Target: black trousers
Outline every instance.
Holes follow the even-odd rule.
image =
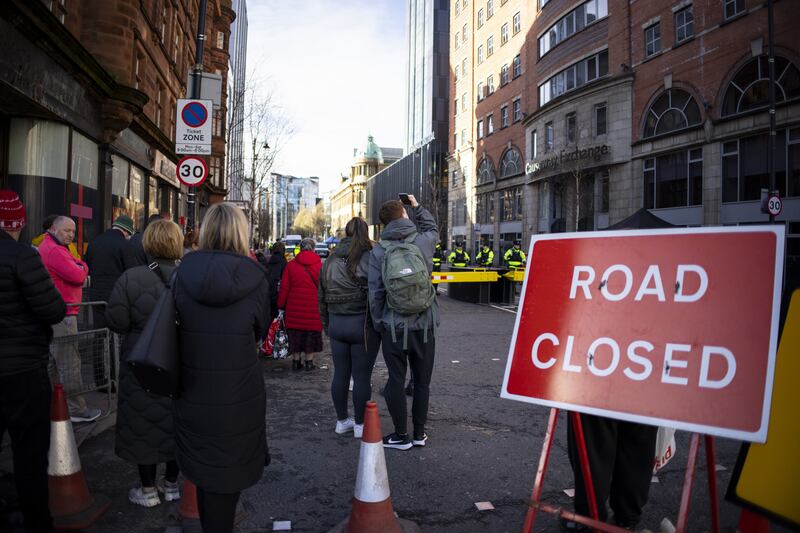
[[[625,527],[634,526],[639,522],[643,507],[647,503],[651,481],[656,439],[658,428],[636,423],[620,421],[596,416],[580,414],[597,504],[599,518],[605,522],[607,518],[606,500],[610,503],[616,524]],[[575,509],[578,514],[590,516],[589,506],[584,484],[572,418],[568,416],[568,453],[575,480]]]
[[[435,355],[435,340],[432,329],[427,331],[427,342],[425,342],[425,331],[408,331],[407,350],[403,350],[403,329],[396,330],[396,342],[392,341],[391,331],[383,331],[382,336],[382,349],[389,376],[385,391],[385,399],[397,434],[408,434],[407,423],[407,406],[405,392],[405,379],[409,364],[414,382],[412,410],[412,420],[415,433],[422,433],[426,424],[429,402],[430,383],[432,375]]]
[[[141,463],[138,467],[142,487],[156,487],[157,465],[155,464],[142,465]],[[164,476],[166,480],[172,483],[176,482],[179,472],[179,468],[175,460],[166,461],[166,467]]]
[[[25,527],[28,532],[49,532],[53,530],[52,521],[48,506],[48,477],[47,473],[50,438],[50,423],[51,391],[50,382],[45,361],[42,368],[10,376],[0,376],[0,446],[7,430],[9,434],[13,453],[14,476]],[[0,530],[5,519],[0,516]]]
[[[380,342],[379,336],[367,319],[366,314],[352,315],[340,315],[331,313],[329,328],[332,356],[334,363],[334,374],[331,384],[331,393],[338,420],[345,420],[348,416],[347,404],[349,389],[349,380],[352,375],[354,384],[352,393],[355,424],[363,424],[366,403],[371,397],[371,377]]]
[[[197,486],[197,501],[199,514],[203,533],[232,533],[234,526],[235,514],[238,501],[240,496],[240,492],[232,493],[217,493],[209,492]]]

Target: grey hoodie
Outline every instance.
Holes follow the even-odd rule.
[[[403,240],[413,232],[417,232],[414,243],[420,250],[425,260],[429,273],[433,272],[433,264],[432,260],[436,244],[439,240],[439,232],[433,216],[424,207],[418,206],[409,209],[410,219],[403,218],[397,219],[389,223],[381,234],[381,240]],[[389,329],[394,311],[390,309],[386,303],[386,292],[382,277],[382,264],[385,250],[380,246],[374,246],[370,254],[368,276],[369,298],[370,311],[375,328],[380,331]],[[431,329],[434,323],[439,324],[438,302],[434,299],[433,305],[425,311],[419,314],[409,322],[409,330],[418,330]],[[405,328],[405,319],[398,316],[394,323],[396,328]]]

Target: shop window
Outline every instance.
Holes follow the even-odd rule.
[[[767,106],[769,99],[769,77],[768,56],[762,55],[751,60],[741,67],[729,84],[726,90],[721,112],[722,116],[728,116]],[[800,70],[785,57],[775,56],[775,99],[776,103],[794,99],[800,97]]]
[[[522,159],[518,150],[512,147],[505,152],[501,160],[500,167],[500,177],[503,178],[511,177],[522,173],[523,170]]]
[[[689,93],[680,89],[668,89],[657,98],[650,107],[647,112],[643,136],[646,138],[684,129],[701,124],[701,117],[698,105]]]
[[[133,212],[132,216],[137,230],[141,230],[144,228],[145,220],[146,183],[143,170],[135,165],[131,165],[130,170],[130,196],[132,203],[131,207]]]
[[[609,213],[609,201],[610,183],[609,178],[608,171],[604,171],[600,179],[600,190],[599,213]]]
[[[98,189],[98,168],[99,158],[98,145],[86,137],[77,132],[73,131],[72,144],[72,157],[71,182],[94,189]]]
[[[478,184],[490,183],[495,181],[495,173],[494,168],[492,163],[488,157],[484,157],[478,167]]]
[[[767,157],[768,149],[768,134],[765,133],[723,143],[722,152],[722,160],[723,202],[751,201],[760,199],[761,189],[769,189],[769,178]],[[777,131],[775,139],[775,164],[776,186],[781,196],[800,197],[800,127],[788,130],[782,129]]]
[[[25,118],[13,118],[10,122],[9,134],[8,173],[25,177],[36,176],[66,180],[69,144],[69,127],[58,123]]]
[[[656,208],[665,208],[682,207],[702,204],[702,149],[697,148],[662,155],[644,160],[643,168],[645,199],[645,207],[649,209]]]
[[[130,165],[128,161],[116,155],[111,155],[112,167],[112,220],[121,215],[125,215],[134,219],[134,214],[131,206],[129,181]]]

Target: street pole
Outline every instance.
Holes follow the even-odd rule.
[[[769,190],[768,199],[776,189],[775,162],[776,138],[775,86],[775,68],[774,45],[774,17],[773,0],[768,0],[768,37],[769,41],[768,45],[769,87],[769,118],[770,122],[768,154]],[[770,213],[769,218],[770,223],[775,223],[775,216]]]
[[[192,89],[190,97],[193,99],[199,99],[201,94],[201,87],[203,67],[203,57],[205,34],[206,10],[207,0],[200,0],[197,34],[196,39],[196,51],[195,55],[196,59],[192,72]],[[195,229],[196,219],[196,195],[194,191],[195,187],[190,187],[187,200],[188,206],[188,228]]]

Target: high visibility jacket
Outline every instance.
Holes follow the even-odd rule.
[[[293,250],[293,253],[295,257],[299,255],[301,250],[300,246],[299,244],[295,246]]]
[[[449,264],[453,266],[460,267],[466,267],[470,260],[469,254],[465,251],[454,250],[449,254],[448,259]]]
[[[492,266],[494,258],[494,252],[489,249],[487,253],[482,250],[477,254],[476,260],[477,264],[481,266]]]
[[[444,250],[442,250],[441,246],[437,244],[433,254],[432,261],[435,268],[439,268],[441,266],[441,262],[444,256]]]
[[[512,248],[506,251],[504,255],[504,260],[509,267],[521,267],[526,260],[526,255],[521,249],[517,249],[512,247]]]

